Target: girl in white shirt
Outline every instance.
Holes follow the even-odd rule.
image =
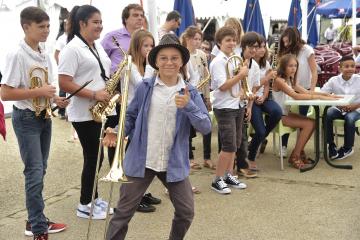
[[[316,64],[314,50],[302,40],[299,31],[293,27],[289,27],[285,29],[280,38],[280,42],[278,58],[286,54],[292,54],[296,56],[298,62],[299,62],[297,74],[297,80],[300,86],[310,91],[314,91],[316,86],[318,77],[317,72],[317,66]],[[283,150],[283,155],[286,156],[286,150],[289,134],[285,134],[282,138]],[[304,116],[306,116],[308,111],[309,106],[299,106],[299,113]]]
[[[130,44],[128,53],[132,56],[132,62],[130,78],[128,93],[128,105],[134,97],[134,92],[137,85],[142,82],[143,79],[152,77],[155,71],[149,64],[147,56],[150,51],[154,46],[154,39],[151,33],[145,30],[141,29],[133,33]]]
[[[309,91],[300,86],[297,81],[298,62],[295,55],[289,54],[285,54],[279,61],[277,73],[277,77],[274,81],[273,86],[273,99],[278,103],[282,110],[282,117],[281,119],[284,126],[300,129],[295,146],[289,158],[288,162],[295,168],[299,169],[305,167],[306,164],[310,164],[312,161],[305,156],[304,148],[313,133],[315,126],[314,120],[296,113],[289,112],[289,106],[285,106],[285,101],[288,97],[298,100],[302,100],[321,99],[326,100],[335,99],[338,97],[327,94]]]
[[[197,48],[201,48],[200,47],[203,35],[200,29],[194,26],[189,26],[182,35],[181,40],[183,46],[187,47],[190,53],[190,63],[194,73],[194,77],[190,79],[190,83],[195,87],[205,78],[208,77],[209,71],[207,67],[207,59],[206,54],[201,50]],[[204,167],[215,169],[215,167],[211,160],[211,131],[208,135],[203,135],[203,151]],[[208,108],[208,110],[211,109],[210,102],[210,80],[205,86],[198,90],[205,104]],[[201,169],[200,165],[194,161],[194,157],[192,149],[192,138],[195,133],[192,128],[193,134],[190,134],[189,145],[189,154],[190,164],[191,168],[196,169]]]
[[[68,35],[68,43],[60,53],[59,64],[59,84],[61,89],[68,93],[75,92],[81,85],[90,80],[93,80],[90,84],[71,98],[71,102],[67,110],[68,118],[78,134],[83,151],[84,162],[82,172],[80,202],[77,209],[77,216],[83,218],[89,218],[96,168],[99,145],[99,140],[102,124],[93,120],[89,108],[94,105],[99,101],[104,102],[108,102],[111,96],[105,89],[105,84],[110,72],[111,62],[106,53],[100,44],[95,43],[95,40],[99,39],[102,28],[101,12],[95,7],[88,5],[84,5],[79,7],[74,7],[70,15],[70,29]],[[98,198],[98,194],[96,191],[95,196],[95,206],[93,214],[93,219],[105,219],[108,203]]]

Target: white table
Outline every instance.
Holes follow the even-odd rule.
[[[323,117],[326,116],[328,108],[332,106],[342,106],[349,105],[352,101],[355,95],[341,95],[343,98],[335,100],[316,100],[318,99],[311,100],[301,100],[289,99],[285,101],[285,105],[296,105],[313,106],[315,111],[315,121],[316,125],[315,136],[315,162],[308,168],[300,169],[300,172],[304,172],[312,169],[316,166],[319,161],[320,157],[320,115],[319,110],[320,106],[324,106]],[[352,169],[352,165],[343,165],[333,164],[328,158],[326,131],[327,125],[324,117],[323,118],[323,130],[324,128],[323,134],[324,140],[323,142],[324,150],[323,152],[325,161],[331,166],[336,168],[347,169]]]

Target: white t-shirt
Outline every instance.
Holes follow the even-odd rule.
[[[311,81],[312,75],[308,60],[311,55],[315,53],[314,52],[313,48],[308,45],[304,45],[302,49],[300,51],[297,57],[297,59],[299,63],[297,75],[297,81],[299,85],[306,89],[310,89],[311,85]]]
[[[210,64],[210,72],[212,81],[211,82],[211,89],[213,89],[213,93],[212,104],[213,108],[221,109],[226,108],[235,109],[239,109],[240,101],[240,97],[232,97],[230,90],[235,96],[240,94],[240,84],[236,84],[232,86],[232,88],[226,91],[221,91],[219,88],[226,82],[228,78],[226,72],[226,65],[228,58],[221,50]],[[230,78],[233,77],[233,67],[230,63],[229,68]]]
[[[261,86],[260,85],[260,69],[258,63],[253,59],[252,58],[251,67],[249,70],[248,77],[247,76],[248,84],[250,88],[249,90],[251,91],[253,87]]]
[[[137,67],[134,63],[132,63],[131,70],[129,85],[128,90],[128,99],[127,103],[129,104],[132,100],[134,96],[137,85],[142,82],[143,79],[149,78],[153,76],[155,72],[155,71],[150,65],[146,65],[145,70],[144,76],[141,75]],[[123,84],[120,86],[124,87]]]
[[[65,47],[67,43],[67,39],[68,35],[65,33],[61,35],[57,40],[55,44],[55,49],[59,51],[60,51]]]
[[[60,74],[67,75],[73,77],[73,82],[81,86],[81,85],[90,80],[94,80],[84,88],[94,91],[105,89],[105,82],[101,76],[101,70],[98,62],[94,55],[91,52],[88,47],[82,40],[75,36],[64,48],[60,53],[58,72]],[[67,112],[69,121],[74,122],[80,122],[93,120],[89,108],[96,104],[96,100],[75,96],[73,96],[66,110]],[[95,43],[96,48],[105,71],[105,75],[109,76],[110,71],[111,61],[104,50],[101,44]]]
[[[33,50],[23,39],[16,48],[16,49],[7,55],[4,68],[2,73],[3,75],[1,84],[3,84],[14,88],[29,89],[30,87],[30,76],[29,76],[31,69],[35,67],[40,67],[48,70],[48,84],[54,84],[52,65],[49,56],[45,54],[45,50],[39,46],[41,53]],[[35,111],[32,104],[32,99],[27,99],[25,100],[19,100],[14,102],[15,106],[20,109],[29,109]],[[32,75],[39,77],[43,80],[43,85],[45,80],[43,73],[41,71],[35,70]]]
[[[266,66],[262,68],[260,68],[260,82],[261,80],[261,79],[265,77],[268,70],[271,69],[271,66],[269,62],[267,60],[266,62]],[[264,86],[263,84],[259,90],[258,90],[256,95],[259,96],[263,96],[264,92]]]

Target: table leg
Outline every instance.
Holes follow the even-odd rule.
[[[344,165],[334,164],[328,157],[327,137],[327,133],[326,129],[327,129],[326,117],[327,111],[330,106],[325,106],[323,114],[323,134],[324,138],[323,145],[324,158],[327,164],[331,166],[331,167],[343,169],[352,169],[352,165]]]
[[[315,137],[315,158],[314,163],[310,166],[306,168],[300,168],[300,172],[305,172],[311,170],[318,164],[320,157],[320,119],[319,106],[313,106],[315,111]]]

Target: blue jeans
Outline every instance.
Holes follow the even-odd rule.
[[[299,108],[299,114],[303,116],[307,116],[308,110],[310,106],[306,105],[300,105]],[[290,134],[284,134],[282,137],[282,146],[283,146],[287,147],[288,143],[288,139]]]
[[[338,108],[332,107],[328,109],[326,117],[327,129],[326,128],[327,134],[327,143],[330,144],[334,144],[333,125],[333,120],[337,119],[341,119],[345,120],[344,129],[344,147],[347,149],[352,148],[354,144],[355,128],[355,122],[360,119],[360,113],[356,111],[349,112],[344,115],[342,113]]]
[[[250,161],[254,161],[259,147],[262,142],[267,136],[276,126],[281,119],[282,115],[282,111],[279,105],[275,101],[271,100],[266,100],[263,104],[259,105],[254,103],[252,107],[251,123],[255,131],[255,134],[250,143],[249,147],[249,151],[248,158]],[[263,117],[263,113],[267,113],[269,115],[265,119],[265,123]]]
[[[48,228],[46,218],[43,212],[44,208],[44,202],[42,194],[44,183],[44,178],[46,171],[51,139],[51,131],[52,123],[50,119],[44,119],[43,115],[36,117],[34,112],[27,109],[25,110],[21,110],[14,107],[12,118],[13,127],[18,141],[21,157],[25,167],[23,172],[25,177],[26,206],[28,213],[28,219],[31,225],[33,234],[37,234],[47,232]]]

